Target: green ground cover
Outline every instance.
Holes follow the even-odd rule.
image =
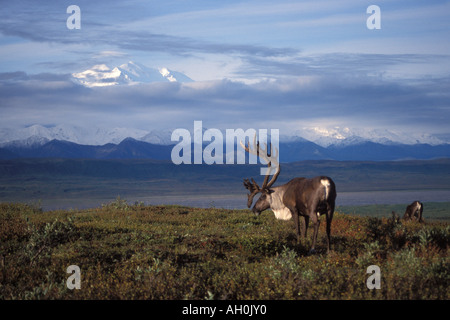
[[[119,198],[103,207],[85,210],[44,211],[34,206],[6,203],[0,204],[0,299],[226,299],[449,299],[450,269],[448,250],[450,225],[444,221],[428,221],[424,224],[413,222],[399,222],[387,217],[359,216],[337,211],[332,226],[332,252],[326,255],[325,223],[321,223],[316,255],[309,255],[311,229],[307,238],[298,245],[292,221],[277,221],[269,211],[256,218],[247,210],[204,209],[176,206],[148,206],[138,203],[132,205]],[[66,268],[75,264],[81,269],[81,289],[69,290],[66,285],[69,275]],[[372,265],[380,266],[381,273],[381,288],[371,290],[365,285],[368,278],[367,268]]]

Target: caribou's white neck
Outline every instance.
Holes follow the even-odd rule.
[[[270,206],[275,215],[276,219],[284,220],[288,220],[292,218],[292,215],[290,210],[284,205],[283,201],[283,197],[286,189],[281,186],[278,187],[276,187],[272,188],[274,192],[270,194]]]
[[[420,211],[421,207],[421,204],[418,202],[416,202],[416,209],[414,210],[419,211]]]

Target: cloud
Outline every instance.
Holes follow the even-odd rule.
[[[109,57],[117,58],[121,58],[121,59],[129,57],[129,53],[128,55],[127,53],[113,50],[105,50],[94,54],[95,57],[101,59],[102,59],[103,62],[105,58],[111,58]]]
[[[0,13],[0,32],[8,36],[13,36],[37,42],[57,43],[62,45],[79,44],[110,48],[101,50],[102,55],[120,54],[127,55],[119,50],[134,50],[150,52],[162,52],[180,56],[198,53],[221,54],[238,54],[262,56],[282,56],[298,52],[291,48],[275,48],[270,46],[234,43],[217,42],[153,32],[143,27],[138,29],[126,28],[133,19],[133,15],[138,15],[135,10],[124,22],[118,12],[111,13],[107,10],[100,10],[97,14],[93,14],[95,5],[90,2],[84,6],[80,4],[81,8],[89,8],[85,14],[82,9],[82,26],[80,30],[68,30],[65,25],[68,15],[62,10],[63,6],[44,4],[27,7],[23,5],[7,4]],[[131,8],[127,8],[129,13]],[[32,8],[37,10],[28,10]]]
[[[243,65],[234,73],[238,76],[250,75],[255,78],[279,78],[283,76],[312,76],[316,75],[334,77],[352,77],[372,75],[387,77],[391,76],[394,69],[398,77],[403,75],[397,71],[403,67],[407,66],[410,73],[415,71],[417,76],[431,76],[426,70],[420,69],[420,66],[432,64],[441,65],[447,64],[450,59],[450,55],[438,54],[387,54],[365,53],[327,53],[323,54],[299,54],[294,56],[284,57],[263,57],[249,56],[243,57]]]
[[[0,74],[0,127],[19,126],[30,124],[63,123],[116,126],[142,129],[188,127],[196,120],[203,120],[206,127],[271,127],[294,131],[299,126],[320,123],[345,126],[395,127],[400,126],[431,131],[448,131],[450,82],[449,77],[449,47],[446,35],[448,23],[444,13],[449,4],[427,5],[418,1],[382,4],[382,29],[377,32],[367,31],[365,5],[354,6],[354,1],[313,1],[272,3],[268,1],[252,2],[165,2],[157,7],[145,2],[133,2],[133,6],[122,2],[77,0],[82,12],[82,27],[79,31],[66,29],[67,7],[71,2],[65,0],[56,2],[10,1],[3,3],[0,13],[0,45],[4,71],[14,71]],[[113,66],[120,60],[134,60],[135,55],[152,62],[167,61],[178,66],[192,62],[187,68],[201,75],[202,79],[230,78],[235,80],[206,81],[189,84],[172,84],[160,83],[89,89],[73,84],[68,74],[103,63]],[[411,16],[420,20],[412,25]]]
[[[0,127],[20,126],[53,123],[63,124],[136,128],[144,130],[159,129],[190,128],[195,120],[203,120],[204,126],[222,129],[231,128],[278,128],[286,135],[302,126],[310,126],[322,123],[336,126],[422,129],[436,133],[447,131],[450,108],[448,104],[450,79],[430,80],[414,85],[397,83],[370,77],[334,78],[320,76],[291,78],[248,84],[228,80],[187,83],[154,83],[129,86],[116,86],[90,89],[75,84],[65,75],[53,75],[49,74],[29,75],[19,73],[15,74],[0,74],[0,110],[2,116]]]

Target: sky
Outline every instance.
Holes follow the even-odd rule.
[[[51,126],[63,124],[89,127],[132,128],[150,131],[155,129],[180,128],[192,129],[194,120],[202,120],[205,127],[222,129],[251,128],[279,129],[281,134],[290,134],[303,127],[342,127],[382,129],[450,136],[450,1],[424,0],[382,0],[232,1],[170,1],[102,1],[61,0],[57,1],[2,1],[0,8],[0,129],[21,128],[36,124]],[[185,74],[196,82],[190,83],[157,83],[99,88],[86,88],[72,81],[70,75],[103,63],[112,68],[132,60],[152,68],[165,67]],[[81,11],[80,29],[68,29],[66,23],[70,15],[66,9],[71,5],[78,5]],[[380,7],[380,29],[368,28],[367,21],[374,14],[366,11],[371,4]]]

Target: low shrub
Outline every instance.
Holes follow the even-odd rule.
[[[224,210],[216,208],[203,209],[174,206],[145,206],[141,204],[129,205],[125,200],[116,199],[115,203],[94,209],[65,211],[39,212],[27,206],[15,204],[0,204],[0,299],[449,299],[449,266],[448,261],[449,225],[445,223],[405,223],[386,218],[369,218],[336,213],[332,224],[332,251],[326,255],[325,221],[320,226],[316,254],[308,255],[311,243],[312,225],[308,231],[308,237],[298,245],[292,221],[277,221],[269,211],[256,218],[247,210]],[[67,269],[72,264],[81,268],[81,290],[71,290],[66,287]],[[371,290],[366,287],[367,269],[371,265],[378,265],[381,271],[381,289]]]

